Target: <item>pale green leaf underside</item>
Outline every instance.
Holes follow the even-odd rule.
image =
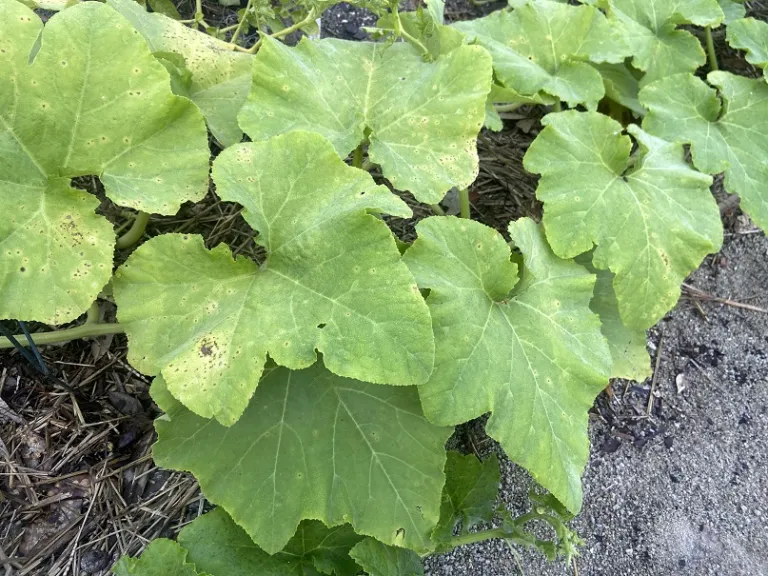
[[[488,435],[498,440],[510,458],[531,472],[535,479],[574,512],[582,506],[580,476],[588,458],[587,411],[607,383],[611,357],[602,336],[598,318],[588,309],[595,278],[578,264],[558,259],[550,250],[540,229],[528,218],[510,224],[510,234],[526,260],[521,282],[517,282],[517,266],[510,261],[510,250],[499,233],[481,224],[450,217],[433,217],[417,224],[418,239],[403,257],[422,287],[432,290],[428,298],[436,340],[435,370],[429,381],[418,388],[426,416],[437,424],[448,425],[461,423],[491,411],[487,426]]]
[[[354,533],[349,524],[328,528],[317,520],[304,520],[283,551],[270,556],[255,544],[244,530],[237,525],[221,507],[192,521],[179,533],[178,541],[188,552],[188,560],[195,565],[198,571],[206,573],[210,576],[305,576],[319,573],[340,576],[356,576],[360,569],[349,556],[349,550],[364,538]]]
[[[542,175],[536,195],[544,204],[543,224],[554,253],[563,258],[571,258],[596,246],[594,265],[602,269],[608,268],[616,275],[613,282],[622,321],[629,327],[643,330],[656,323],[678,301],[681,281],[698,266],[706,255],[718,250],[722,240],[722,227],[718,208],[709,190],[711,178],[694,170],[685,162],[682,146],[658,139],[631,125],[628,130],[640,146],[631,168],[629,159],[632,142],[615,120],[597,113],[569,111],[559,114],[549,114],[543,121],[546,127],[528,149],[523,162],[528,171]],[[679,115],[669,127],[677,132],[683,121]]]
[[[186,561],[187,552],[174,541],[166,539],[158,539],[151,542],[139,559],[123,556],[111,570],[117,576],[205,576],[197,572],[194,566]]]
[[[488,49],[492,56],[496,79],[503,85],[523,95],[532,96],[540,92],[557,97],[573,106],[581,103],[594,108],[605,93],[600,75],[588,62],[622,62],[629,53],[623,39],[614,32],[601,12],[592,6],[574,6],[543,0],[512,10],[501,10],[479,19],[458,23],[453,26],[465,33],[469,41],[476,42]]]
[[[207,189],[208,156],[207,137],[202,117],[191,102],[170,94],[167,71],[153,58],[142,41],[123,18],[99,3],[82,3],[53,16],[45,27],[31,10],[12,0],[0,0],[0,209],[7,215],[0,223],[0,318],[16,318],[56,324],[73,320],[87,308],[111,275],[114,234],[108,221],[93,213],[99,202],[94,196],[70,189],[67,178],[91,174],[100,176],[109,197],[120,205],[167,214],[175,212],[183,201],[200,199]],[[31,64],[30,59],[42,30],[42,43]]]
[[[646,348],[647,340],[646,330],[627,328],[620,319],[618,302],[613,287],[614,275],[608,270],[599,270],[592,265],[591,253],[586,253],[576,258],[576,261],[583,265],[592,273],[596,275],[596,280],[593,297],[590,303],[590,309],[600,317],[601,325],[601,330],[609,347],[612,359],[611,378],[623,378],[641,382],[651,375],[651,369],[650,358]]]
[[[594,65],[602,77],[605,89],[606,97],[622,105],[633,112],[637,116],[644,116],[645,110],[640,103],[638,97],[640,86],[640,82],[625,63],[617,64],[604,63]]]
[[[238,125],[237,115],[246,99],[251,85],[251,71],[253,56],[231,50],[226,43],[188,27],[162,14],[148,12],[133,0],[108,0],[107,4],[126,17],[144,37],[152,53],[173,53],[183,56],[187,68],[191,74],[191,82],[185,94],[200,108],[213,135],[226,147],[242,140],[242,132]]]
[[[633,57],[632,64],[647,73],[641,83],[646,84],[679,72],[692,72],[705,63],[706,57],[700,42],[692,33],[678,28],[682,24],[717,27],[724,20],[724,15],[716,0],[603,0],[608,5],[607,12],[618,33],[623,36],[631,48]]]
[[[747,61],[763,69],[764,75],[768,78],[768,37],[768,23],[752,18],[745,18],[730,23],[727,28],[727,42],[734,48],[746,51],[746,57]]]
[[[740,196],[742,209],[763,229],[768,230],[768,85],[764,80],[744,78],[725,72],[713,72],[708,75],[709,82],[716,90],[692,75],[680,75],[652,84],[640,92],[640,100],[649,111],[643,123],[643,128],[659,137],[691,144],[693,163],[700,171],[710,174],[725,172],[725,189]]]
[[[362,568],[368,576],[424,576],[423,566],[420,557],[411,550],[389,546],[372,538],[366,538],[352,548],[350,555]]]
[[[125,324],[130,343],[129,359],[136,368],[148,374],[163,374],[172,393],[194,412],[227,425],[235,423],[256,388],[267,354],[279,364],[295,369],[307,367],[316,361],[316,351],[323,353],[325,365],[336,374],[384,384],[409,385],[425,382],[432,370],[434,349],[429,312],[386,224],[367,210],[380,211],[405,217],[411,214],[406,205],[385,187],[376,185],[368,173],[346,165],[322,136],[304,132],[294,132],[262,142],[236,145],[225,150],[214,163],[213,176],[220,199],[241,203],[246,221],[261,234],[257,240],[270,252],[267,262],[260,267],[245,258],[234,260],[224,244],[207,251],[201,237],[173,234],[156,237],[142,245],[118,271],[114,289],[121,323]]]
[[[438,520],[445,459],[444,443],[453,430],[432,425],[422,415],[416,388],[382,386],[341,378],[318,364],[299,372],[277,367],[264,377],[243,417],[230,428],[192,414],[162,389],[164,382],[158,377],[153,385],[153,397],[168,415],[155,421],[159,437],[153,455],[159,466],[193,472],[209,500],[223,507],[260,547],[272,554],[285,547],[303,518],[318,519],[330,526],[350,523],[357,533],[372,536],[386,543],[408,547],[423,552],[430,550],[430,532]]]
[[[454,451],[449,451],[446,464],[446,484],[444,488],[440,520],[433,534],[433,538],[437,543],[449,542],[455,529],[460,523],[463,534],[481,522],[491,522],[495,513],[500,481],[500,471],[498,459],[494,453],[483,462],[473,455],[463,455]]]
[[[398,190],[410,190],[419,201],[437,203],[451,187],[464,188],[474,181],[478,171],[476,138],[484,119],[485,101],[491,85],[491,63],[487,53],[479,47],[461,46],[434,62],[425,62],[417,50],[405,43],[381,44],[327,40],[312,42],[304,39],[295,49],[267,39],[255,59],[251,93],[239,116],[240,124],[251,139],[258,140],[294,130],[305,130],[319,133],[329,140],[343,158],[363,140],[366,128],[370,130],[369,160],[382,166],[383,174]]]
[[[728,25],[737,20],[744,18],[746,14],[746,10],[744,4],[743,5],[744,0],[718,0],[718,3],[725,16],[723,23]]]

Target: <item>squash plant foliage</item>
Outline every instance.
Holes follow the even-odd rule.
[[[121,330],[128,334],[130,363],[154,378],[151,395],[165,414],[156,420],[158,465],[192,472],[215,509],[186,526],[175,541],[157,540],[139,559],[123,557],[114,569],[117,574],[421,575],[420,556],[487,538],[500,538],[569,559],[580,542],[565,524],[582,506],[581,474],[588,459],[587,410],[612,376],[641,380],[651,374],[644,333],[676,304],[683,279],[722,244],[722,226],[710,186],[717,173],[757,224],[768,228],[768,83],[719,70],[711,49],[706,79],[694,73],[708,61],[696,31],[711,45],[711,29],[726,24],[725,39],[759,69],[768,66],[768,25],[745,17],[744,5],[730,0],[586,0],[579,5],[551,0],[519,0],[481,19],[445,25],[442,3],[432,0],[412,14],[382,8],[373,43],[304,39],[292,48],[266,33],[252,49],[206,34],[128,0],[66,4],[45,26],[29,8],[15,0],[0,0],[0,204],[7,214],[0,224],[0,318],[63,324],[78,318],[110,282]],[[393,236],[386,220],[414,215],[401,192],[410,192],[417,202],[436,204],[454,187],[462,198],[478,173],[477,136],[483,125],[501,129],[501,113],[524,104],[553,106],[524,158],[525,169],[541,176],[536,195],[543,204],[543,222],[520,218],[501,233],[465,217],[435,216],[418,221],[411,245]],[[238,204],[266,258],[258,263],[192,233],[162,234],[145,240],[113,274],[116,232],[93,196],[70,181],[80,176],[97,176],[109,201],[141,213],[174,214],[184,202],[198,202],[208,191],[209,173],[218,199]],[[549,493],[531,492],[532,512],[517,518],[497,504],[498,462],[445,452],[453,427],[488,413],[487,433]],[[546,542],[527,531],[532,520],[550,525],[556,537]],[[221,150],[211,165],[206,127]],[[308,15],[318,15],[329,2],[306,5]],[[367,172],[378,165],[384,185]]]

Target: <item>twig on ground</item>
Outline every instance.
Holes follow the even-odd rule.
[[[662,330],[656,354],[655,365],[646,410],[646,414],[650,419],[653,405],[655,387],[658,376],[659,369],[662,351],[663,349],[664,334]]]
[[[695,287],[685,283],[682,284],[684,290],[694,297],[704,301],[710,301],[720,303],[734,307],[761,313],[768,314],[768,309],[728,299],[715,296],[705,292]]]

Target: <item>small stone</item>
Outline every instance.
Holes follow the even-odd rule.
[[[683,392],[686,388],[687,387],[686,383],[685,374],[681,373],[677,375],[675,380],[677,392],[679,394]]]
[[[602,444],[601,450],[605,453],[614,453],[621,447],[621,442],[618,438],[614,437],[610,437]]]
[[[111,563],[111,554],[105,551],[97,550],[89,550],[83,554],[80,560],[80,569],[87,574],[95,574],[107,569]]]

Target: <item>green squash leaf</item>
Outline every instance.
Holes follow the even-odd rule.
[[[706,56],[699,40],[691,33],[678,27],[683,24],[716,27],[724,20],[724,14],[716,0],[602,0],[607,6],[607,12],[616,31],[623,36],[631,47],[633,56],[632,65],[647,73],[642,81],[643,85],[676,73],[694,71],[706,62]]]
[[[602,12],[591,6],[572,6],[546,0],[525,4],[513,11],[501,10],[479,19],[456,23],[455,27],[464,32],[469,41],[478,43],[492,53],[495,78],[504,86],[530,98],[541,91],[575,106],[581,103],[593,108],[604,95],[603,83],[599,73],[587,62],[622,62],[629,52],[624,40],[614,32]]]
[[[709,190],[712,179],[692,169],[685,161],[682,146],[658,139],[633,126],[627,128],[641,149],[630,159],[632,140],[624,134],[620,123],[600,114],[570,111],[559,114],[550,114],[542,120],[546,127],[528,149],[523,161],[527,170],[542,175],[536,195],[544,204],[543,224],[552,250],[562,258],[570,258],[590,250],[597,244],[593,263],[600,269],[609,268],[615,275],[613,282],[622,321],[631,328],[644,329],[656,323],[678,301],[681,281],[696,268],[707,254],[717,251],[722,241],[722,226],[717,205]],[[676,116],[669,129],[679,133],[684,116]],[[641,98],[642,104],[648,108],[648,100]]]
[[[588,253],[578,256],[575,260],[584,266],[597,277],[593,297],[590,303],[590,309],[600,317],[601,325],[601,330],[609,347],[612,359],[611,378],[623,378],[641,382],[652,374],[650,359],[646,346],[647,342],[646,330],[627,328],[620,319],[618,301],[613,286],[614,275],[608,270],[599,270],[592,265],[592,255]]]
[[[32,9],[38,9],[54,11],[60,11],[75,5],[79,3],[80,0],[19,0],[25,5]]]
[[[433,538],[438,544],[450,542],[456,527],[460,524],[463,534],[478,524],[491,522],[495,513],[500,481],[500,471],[498,459],[494,453],[483,462],[473,455],[463,455],[454,451],[449,451],[445,469],[446,475],[446,482],[443,492],[443,500],[439,522],[433,533]]]
[[[362,568],[368,576],[423,576],[424,572],[422,562],[419,556],[411,550],[389,546],[371,538],[366,538],[352,548],[350,555]]]
[[[238,526],[221,507],[192,521],[180,533],[177,540],[188,552],[188,558],[198,569],[212,576],[304,576],[317,573],[339,576],[356,576],[360,570],[348,552],[364,538],[356,534],[348,524],[330,528],[315,520],[302,521],[296,533],[282,551],[270,556],[255,544],[244,530]]]
[[[396,29],[395,13],[386,13],[377,20],[376,31],[390,34],[393,39],[397,35],[401,35],[405,41],[409,43],[419,50],[427,49],[430,58],[434,60],[448,53],[464,44],[464,36],[457,30],[449,26],[444,25],[444,0],[426,0],[426,9],[420,5],[415,11],[407,12],[399,12],[397,16],[400,24],[400,30]]]
[[[746,51],[746,58],[748,62],[764,70],[764,76],[768,79],[768,28],[768,23],[752,18],[745,18],[730,23],[727,28],[727,40],[731,47],[737,49]]]
[[[638,96],[640,88],[640,82],[626,64],[613,64],[605,63],[595,65],[595,67],[602,76],[605,89],[606,97],[622,105],[631,111],[636,115],[641,117],[645,114],[645,110],[640,103]]]
[[[12,0],[0,0],[0,131],[0,206],[6,215],[0,223],[0,318],[14,318],[58,324],[73,320],[86,310],[110,278],[115,237],[108,220],[93,213],[100,203],[96,197],[69,187],[70,176],[99,175],[108,195],[115,203],[149,212],[173,214],[183,201],[200,199],[207,191],[209,154],[204,121],[193,104],[170,93],[168,75],[125,20],[100,3],[85,2],[53,16],[45,27],[30,9]]]
[[[153,12],[175,20],[180,20],[181,16],[171,0],[147,0],[147,1]]]
[[[197,572],[194,566],[186,561],[187,551],[171,540],[165,539],[156,539],[150,543],[139,559],[123,556],[111,570],[117,576],[206,576]]]
[[[403,43],[381,44],[327,40],[312,42],[305,39],[294,49],[267,38],[254,61],[252,90],[239,117],[241,126],[253,140],[262,140],[277,134],[298,130],[315,131],[331,141],[339,155],[344,157],[362,142],[366,130],[370,130],[368,151],[371,161],[382,166],[383,174],[398,190],[410,190],[419,201],[437,204],[451,187],[464,188],[474,181],[478,171],[476,138],[485,116],[485,100],[491,85],[491,65],[489,55],[480,47],[461,46],[432,63],[426,62],[412,46]]]
[[[588,458],[587,413],[598,393],[607,385],[610,366],[609,352],[601,334],[598,318],[588,309],[595,278],[579,265],[554,257],[538,227],[528,218],[510,224],[510,235],[525,257],[522,278],[518,283],[518,266],[510,261],[510,250],[499,233],[481,224],[451,217],[432,217],[417,224],[418,238],[403,257],[422,288],[431,289],[427,302],[431,310],[436,341],[435,371],[429,381],[418,388],[425,413],[431,422],[442,425],[458,424],[492,411],[486,427],[489,435],[500,443],[510,458],[531,472],[535,479],[574,512],[581,508],[580,476]]]
[[[746,9],[743,3],[745,0],[718,0],[718,3],[725,16],[723,23],[728,25],[737,20],[744,18],[746,14]]]
[[[492,101],[490,99],[486,101],[486,114],[484,122],[484,127],[495,132],[499,132],[504,129],[503,121],[496,109]]]
[[[444,477],[445,443],[453,429],[434,426],[423,418],[416,388],[382,386],[342,378],[317,365],[297,372],[278,367],[265,376],[243,416],[230,428],[194,415],[163,390],[163,378],[155,378],[152,397],[168,414],[155,422],[159,438],[152,455],[159,466],[193,472],[208,500],[223,507],[263,550],[273,555],[287,544],[302,519],[313,518],[331,526],[349,523],[358,534],[372,536],[386,543],[425,552],[430,549],[430,534],[438,519]]]
[[[445,11],[445,0],[425,0],[427,11],[432,21],[437,25],[443,25],[445,21],[444,15]]]
[[[762,229],[768,230],[768,116],[768,84],[762,80],[745,78],[725,72],[713,72],[708,75],[709,82],[716,90],[692,75],[679,75],[654,83],[641,91],[640,100],[649,111],[643,123],[644,130],[659,137],[690,144],[693,162],[698,170],[710,174],[725,172],[725,189],[741,197],[741,206]]]
[[[411,210],[385,187],[376,185],[368,173],[345,165],[325,139],[315,133],[293,132],[264,142],[235,145],[222,152],[214,163],[213,176],[220,199],[241,203],[246,221],[260,233],[258,240],[270,254],[261,268],[246,258],[233,259],[226,245],[207,250],[200,236],[170,234],[153,238],[140,247],[117,272],[114,286],[120,322],[125,324],[130,344],[129,359],[136,368],[148,374],[163,373],[172,393],[194,412],[229,426],[236,421],[256,388],[267,354],[279,364],[298,370],[316,362],[316,350],[323,353],[326,366],[337,374],[376,383],[406,385],[423,383],[432,371],[434,349],[429,312],[386,224],[368,211],[383,211],[409,217]]]
[[[228,146],[241,141],[243,135],[237,121],[237,116],[247,97],[251,82],[251,68],[254,57],[248,54],[233,51],[226,43],[188,27],[162,14],[148,13],[132,0],[107,0],[107,4],[124,16],[144,37],[152,53],[173,53],[182,56],[190,73],[191,81],[183,95],[191,99],[201,110],[212,133],[222,145]]]

